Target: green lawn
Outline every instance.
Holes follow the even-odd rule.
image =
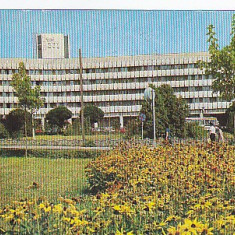
[[[57,159],[35,158],[13,157],[0,157],[0,204],[3,205],[9,203],[14,200],[18,200],[26,198],[34,198],[42,196],[46,196],[49,199],[55,199],[59,196],[65,196],[72,197],[83,193],[86,188],[85,169],[86,164],[91,160],[89,159]],[[32,187],[33,183],[34,182],[39,185],[38,188]]]

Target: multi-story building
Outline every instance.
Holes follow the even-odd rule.
[[[139,115],[144,97],[144,90],[151,84],[158,86],[164,84],[168,84],[174,89],[176,96],[181,96],[188,102],[191,116],[199,116],[202,111],[208,115],[220,115],[224,114],[230,103],[220,99],[218,94],[214,94],[211,87],[213,78],[207,78],[202,70],[197,67],[197,60],[209,61],[209,54],[205,52],[199,52],[197,53],[167,54],[161,55],[156,54],[152,55],[125,56],[119,57],[91,58],[83,58],[83,99],[85,105],[91,103],[96,105],[104,111],[106,120],[114,117],[119,118],[122,127],[124,125],[125,119]],[[63,105],[69,108],[73,114],[73,118],[78,117],[81,106],[80,86],[79,63],[79,58],[65,58],[66,53],[61,54],[57,51],[60,58],[47,58],[48,54],[44,52],[45,57],[35,59],[17,58],[8,58],[0,59],[0,115],[5,115],[17,106],[17,97],[14,96],[14,92],[10,84],[12,78],[12,74],[18,72],[19,63],[23,60],[28,74],[31,78],[32,84],[41,86],[41,94],[45,99],[44,107],[40,108],[35,116],[43,120],[47,112],[51,109],[59,105]],[[68,48],[61,47],[63,51],[67,51],[69,55]]]

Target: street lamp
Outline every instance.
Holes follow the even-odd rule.
[[[153,145],[156,146],[156,124],[155,126],[156,121],[155,118],[156,120],[155,115],[155,90],[150,87],[149,87],[145,89],[144,94],[144,98],[147,102],[148,101],[152,100],[152,104],[153,118]]]

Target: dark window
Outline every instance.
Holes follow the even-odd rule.
[[[38,38],[38,49],[37,47],[38,51],[38,58],[42,58],[42,46],[41,35],[38,35],[37,40]]]
[[[69,58],[69,54],[68,41],[68,36],[64,36],[64,56],[65,58]]]

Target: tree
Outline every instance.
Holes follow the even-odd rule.
[[[90,124],[91,125],[92,125],[96,122],[100,121],[104,116],[104,112],[101,109],[94,105],[86,105],[84,109],[84,118],[88,120],[89,120]]]
[[[56,126],[59,130],[58,132],[61,132],[63,127],[66,125],[66,121],[72,117],[72,112],[67,108],[63,106],[59,106],[49,111],[46,115],[46,120],[50,126],[52,128]]]
[[[169,126],[172,133],[179,137],[183,136],[185,123],[185,119],[189,113],[189,109],[187,104],[181,97],[177,98],[174,94],[173,88],[166,84],[157,88],[153,86],[152,87],[155,91],[155,106],[156,124],[156,128],[158,136],[161,136],[165,134],[166,127]],[[151,102],[145,101],[142,106],[141,113],[144,113],[146,116],[146,120],[144,123],[144,136],[151,138],[153,138],[153,116],[152,111]]]
[[[36,86],[32,87],[31,78],[27,75],[25,67],[23,62],[19,62],[19,73],[14,73],[12,77],[12,81],[11,84],[18,98],[18,102],[19,104],[25,112],[24,120],[25,124],[25,130],[26,140],[27,138],[27,131],[26,115],[28,110],[32,117],[34,114],[43,104],[43,100],[40,96],[40,86]],[[33,138],[35,134],[34,131],[34,123],[33,123],[32,124],[33,130]],[[32,118],[32,121],[33,122],[35,120]]]
[[[32,87],[31,78],[27,75],[25,67],[23,62],[19,62],[19,73],[14,73],[12,77],[12,81],[11,84],[14,90],[16,95],[18,98],[18,104],[23,108],[24,112],[24,123],[26,142],[26,148],[25,155],[27,158],[27,120],[27,111],[29,111],[31,115],[31,117],[33,117],[33,113],[43,105],[43,99],[41,99],[40,94],[40,86],[36,86]],[[35,136],[34,125],[34,119],[32,118],[33,133],[33,137]]]
[[[214,92],[218,92],[223,99],[229,101],[233,100],[235,97],[235,15],[233,15],[232,24],[231,36],[231,40],[229,44],[221,49],[220,49],[218,44],[218,40],[215,35],[214,26],[209,24],[208,29],[208,40],[209,46],[208,50],[210,55],[210,61],[208,62],[203,61],[199,61],[199,65],[200,65],[202,69],[205,69],[205,74],[212,77],[214,80],[212,86]],[[234,114],[233,120],[234,126],[234,135],[235,133],[235,112]]]
[[[209,46],[208,50],[210,55],[210,61],[208,62],[203,61],[199,61],[199,65],[205,70],[205,74],[212,77],[214,80],[212,86],[214,92],[219,92],[222,98],[229,101],[235,98],[235,16],[234,14],[232,21],[231,41],[230,44],[220,49],[218,44],[218,40],[215,36],[214,25],[208,25],[208,40]]]
[[[4,121],[5,126],[9,133],[12,138],[19,136],[20,132],[24,132],[25,130],[24,126],[25,124],[24,119],[25,115],[25,111],[22,109],[17,109],[13,110],[7,115],[5,120]],[[27,126],[26,131],[27,129],[27,135],[31,135],[32,131],[31,118],[32,118],[30,113],[28,112],[26,112],[26,120]]]

